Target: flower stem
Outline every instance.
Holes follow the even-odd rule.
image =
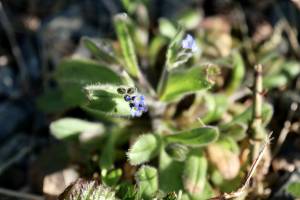
[[[168,78],[169,74],[169,72],[167,67],[166,65],[163,69],[163,71],[159,80],[157,89],[158,97],[160,97],[164,92],[166,88]]]

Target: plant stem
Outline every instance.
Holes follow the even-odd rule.
[[[255,78],[254,85],[253,105],[252,120],[250,126],[250,135],[254,142],[254,144],[252,154],[252,161],[258,156],[259,152],[260,141],[263,140],[264,136],[263,137],[261,129],[262,123],[262,113],[263,95],[262,97],[263,91],[263,83],[262,70],[262,66],[263,65],[259,64],[254,67],[255,72],[254,73]]]
[[[163,93],[166,87],[169,74],[169,72],[167,67],[166,65],[163,69],[163,71],[159,80],[157,89],[158,97],[160,97]]]

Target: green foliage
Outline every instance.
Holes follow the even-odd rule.
[[[138,165],[147,162],[152,158],[158,154],[160,146],[160,140],[157,135],[156,137],[154,134],[148,134],[140,136],[134,144],[129,151],[127,155],[129,160],[132,165]]]
[[[229,136],[234,139],[238,141],[244,139],[246,136],[247,125],[243,123],[235,122],[231,122],[226,124],[220,125],[220,132],[224,135]]]
[[[75,118],[63,118],[58,120],[51,123],[50,126],[50,130],[52,134],[53,135],[58,139],[66,139],[71,138],[78,135],[79,134],[84,132],[88,132],[96,134],[103,134],[103,133],[105,129],[103,125],[99,123],[94,123],[82,120]]]
[[[207,145],[217,140],[217,139],[219,135],[219,131],[217,128],[213,127],[202,127],[200,128],[199,128],[183,131],[170,135],[165,136],[165,139],[167,143],[174,142],[187,145],[187,146],[196,147],[202,147]]]
[[[178,55],[178,51],[179,53],[181,47],[180,44],[184,36],[184,32],[183,29],[180,29],[176,34],[170,43],[168,47],[168,48],[166,56],[166,66],[167,70],[170,70],[175,68],[186,62],[191,55],[190,54],[186,55],[182,55],[179,59]]]
[[[187,155],[189,152],[189,148],[185,145],[184,145],[177,143],[171,143],[167,145],[165,149],[168,155],[174,159],[174,160],[179,161],[184,161],[186,159]]]
[[[104,170],[103,170],[101,174],[102,176],[102,180],[105,185],[109,186],[113,186],[117,184],[117,183],[120,179],[122,175],[122,170],[120,169],[115,169],[110,171]]]
[[[104,113],[105,114],[118,117],[130,116],[130,108],[127,102],[124,101],[124,95],[118,93],[118,88],[123,88],[127,89],[131,87],[121,85],[99,84],[95,84],[93,85],[88,85],[84,87],[85,92],[86,90],[86,95],[89,100],[90,100],[88,104],[84,105],[88,108],[95,111]]]
[[[253,108],[251,107],[250,107],[245,110],[245,111],[240,114],[235,116],[236,117],[232,120],[232,124],[234,122],[247,124],[248,123],[249,123],[252,117]],[[269,103],[264,103],[262,106],[262,121],[263,125],[267,125],[271,119],[271,118],[273,115],[273,109],[272,105],[268,104]]]
[[[202,152],[198,150],[194,150],[188,157],[185,163],[183,174],[183,184],[185,189],[192,197],[197,199],[202,197],[206,181],[206,177],[208,164],[203,152]]]
[[[179,190],[183,189],[182,178],[183,166],[182,162],[177,161],[173,159],[166,153],[164,149],[162,149],[160,153],[159,162],[159,173],[160,189],[165,192],[179,191]]]
[[[199,10],[195,10],[191,9],[186,11],[179,17],[179,19],[178,20],[180,25],[184,27],[185,29],[189,30],[197,28],[197,27],[201,21],[202,17],[199,13],[201,12]]]
[[[61,196],[60,194],[59,200],[98,200],[102,199],[109,200],[117,200],[119,199],[115,197],[115,192],[113,191],[109,188],[102,185],[98,185],[95,181],[92,181],[88,182],[81,179],[79,179],[69,187],[69,189],[65,191]]]
[[[86,37],[83,37],[82,40],[83,43],[88,50],[100,61],[107,64],[118,65],[120,64],[117,58],[112,51],[107,50],[113,48],[105,43],[105,41],[97,41],[97,40]]]
[[[281,63],[280,65],[280,69],[275,73],[273,73],[265,77],[265,78],[263,81],[264,87],[268,89],[278,87],[286,86],[289,82],[289,80],[294,78],[295,77],[300,74],[300,63],[296,61],[288,61],[284,63]]]
[[[61,62],[56,71],[54,75],[59,84],[60,89],[62,90],[63,96],[64,101],[68,103],[68,105],[73,106],[77,106],[83,104],[86,100],[85,94],[83,90],[83,87],[90,84],[97,83],[121,84],[122,82],[121,78],[112,70],[91,60],[75,59],[68,59]]]
[[[181,97],[188,94],[195,93],[195,92],[207,89],[212,86],[211,85],[210,83],[207,79],[205,75],[205,68],[204,68],[200,66],[196,67],[193,67],[187,70],[177,70],[170,73],[169,78],[166,85],[166,88],[162,94],[160,98],[163,101],[172,101],[177,100]]]
[[[300,198],[300,182],[291,182],[293,183],[289,183],[287,187],[287,192],[291,194],[296,198]]]
[[[134,45],[131,37],[129,33],[128,26],[129,20],[128,16],[124,13],[123,14],[119,14],[114,17],[114,21],[116,33],[118,37],[122,51],[123,56],[125,63],[124,67],[132,76],[137,77],[139,72],[139,70],[137,58],[135,51]]]
[[[230,82],[227,88],[227,92],[230,93],[234,92],[235,91],[240,87],[244,77],[245,73],[245,68],[243,60],[241,55],[237,52],[236,51],[233,55],[233,68]]]
[[[145,0],[122,0],[123,7],[129,14],[117,14],[113,20],[117,41],[84,37],[81,41],[96,60],[75,58],[63,60],[56,69],[53,76],[59,87],[47,91],[38,101],[39,106],[53,113],[75,108],[87,111],[90,118],[97,118],[101,123],[89,122],[73,118],[63,118],[51,123],[50,128],[53,135],[59,139],[67,139],[87,132],[108,133],[98,139],[103,145],[97,147],[94,151],[97,155],[93,164],[85,163],[88,169],[97,169],[101,177],[101,186],[94,183],[85,183],[82,190],[75,192],[76,188],[70,191],[76,199],[90,199],[91,195],[97,198],[135,200],[146,199],[185,200],[208,199],[215,195],[213,191],[229,192],[238,187],[249,163],[240,163],[241,151],[239,145],[241,140],[246,140],[249,123],[253,118],[253,106],[249,104],[251,97],[246,95],[239,97],[240,93],[248,87],[254,73],[251,69],[249,52],[243,53],[237,50],[242,47],[236,44],[240,38],[233,38],[226,32],[218,36],[220,29],[209,31],[198,27],[203,15],[197,10],[189,10],[173,20],[162,18],[156,23],[150,23],[147,7],[149,2]],[[299,62],[272,55],[266,55],[263,49],[257,47],[257,51],[264,54],[256,57],[264,64],[263,80],[265,89],[273,89],[285,86],[300,73]],[[140,105],[134,104],[134,97],[140,94],[144,95],[147,109],[141,117],[132,116],[132,107]],[[262,107],[262,131],[267,132],[267,126],[273,116],[273,107],[264,100]],[[187,33],[185,29],[189,30],[195,37],[194,43],[198,45],[199,52],[194,52],[188,48],[183,48],[182,42]],[[220,153],[219,157],[225,159],[223,168],[211,159],[209,152],[212,148],[216,154]],[[237,170],[230,174],[230,159],[237,161],[239,165],[231,167]],[[128,94],[129,88],[134,88],[135,92]],[[145,163],[153,166],[137,166]],[[226,173],[233,176],[229,181]],[[125,95],[129,96],[131,100],[125,99]],[[179,20],[180,28],[175,22]],[[297,190],[290,186],[292,192]],[[231,45],[226,45],[229,39]],[[120,88],[125,90],[120,93]]]
[[[161,34],[169,38],[173,38],[176,35],[177,31],[173,24],[168,20],[164,18],[161,18],[159,21],[159,29]]]
[[[139,193],[142,198],[146,200],[149,199],[153,199],[153,198],[158,190],[158,173],[156,169],[156,168],[148,166],[142,166],[137,172],[135,177],[138,187]]]
[[[225,95],[221,94],[211,95],[213,94],[206,94],[204,98],[207,103],[206,105],[207,107],[207,111],[206,115],[202,118],[202,121],[205,123],[210,123],[220,119],[222,116],[226,111],[228,107],[228,99]]]

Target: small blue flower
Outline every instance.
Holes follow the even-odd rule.
[[[148,109],[145,103],[145,97],[142,95],[137,95],[134,99],[132,103],[134,105],[132,106],[131,107],[131,115],[134,117],[140,117],[145,111],[146,113]]]
[[[195,52],[199,50],[198,49],[195,39],[189,34],[186,35],[188,36],[184,37],[186,38],[182,40],[182,44],[181,44],[183,49],[187,49],[193,51],[191,52]]]
[[[132,98],[128,95],[125,95],[124,98],[125,101],[129,102],[131,99]]]

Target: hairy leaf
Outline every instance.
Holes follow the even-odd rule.
[[[171,73],[170,72],[169,78],[167,81],[166,88],[160,98],[163,101],[174,101],[179,99],[185,95],[193,93],[198,91],[207,89],[211,87],[211,84],[207,79],[204,68],[199,66],[200,67],[194,67],[187,70],[177,70]]]
[[[92,85],[88,85],[83,88],[86,92],[87,97],[90,101],[86,106],[86,108],[90,109],[107,114],[108,115],[118,117],[126,117],[131,115],[129,103],[124,100],[124,94],[122,94],[118,93],[118,89],[123,88],[126,90],[132,87],[121,85],[99,84],[96,84]]]
[[[136,172],[135,177],[136,181],[138,185],[139,191],[140,194],[142,198],[146,200],[149,199],[149,200],[153,198],[158,190],[158,173],[156,168],[148,166],[143,166]]]
[[[53,135],[58,139],[67,139],[74,136],[79,136],[77,135],[84,132],[88,132],[100,135],[103,134],[105,129],[103,125],[99,123],[94,123],[74,118],[63,118],[58,120],[51,123],[50,126],[50,130]]]
[[[120,14],[119,14],[114,17],[114,22],[115,28],[117,35],[122,51],[125,62],[125,68],[128,72],[130,74],[135,77],[137,77],[139,72],[139,70],[137,58],[135,51],[134,45],[127,26],[128,26],[129,19],[127,15],[124,13]]]
[[[83,37],[82,40],[82,41],[85,46],[98,60],[108,64],[119,64],[119,62],[113,53],[111,47],[110,47],[103,41],[92,39],[87,37]]]
[[[129,162],[133,165],[138,165],[147,162],[152,158],[157,155],[158,151],[159,153],[160,143],[159,138],[153,134],[148,134],[140,136],[131,148],[127,154],[129,159]]]
[[[58,200],[117,200],[119,199],[115,197],[115,192],[113,191],[109,188],[102,185],[98,185],[95,181],[86,181],[82,179],[80,179],[76,181],[76,182],[69,186],[67,188],[58,198]]]
[[[168,192],[177,191],[181,189],[182,189],[183,185],[182,184],[182,176],[183,166],[182,162],[179,162],[173,159],[167,154],[163,148],[162,148],[160,152],[159,159],[159,171],[160,189],[164,192]]]
[[[122,82],[121,78],[113,71],[95,62],[90,60],[80,59],[69,59],[61,62],[57,69],[55,73],[55,78],[56,78],[63,93],[63,97],[66,102],[71,105],[76,106],[80,105],[86,101],[86,98],[83,89],[84,86],[95,83],[104,83],[117,84],[121,84]]]
[[[170,135],[165,136],[166,141],[169,143],[171,142],[175,142],[183,144],[194,147],[200,147],[205,146],[217,140],[217,139],[219,135],[219,131],[218,129],[214,127],[207,126],[205,127],[197,128],[189,130],[183,131]]]
[[[168,47],[166,58],[166,64],[167,70],[170,70],[175,68],[179,66],[180,65],[176,65],[175,67],[174,63],[176,63],[177,57],[179,50],[181,47],[180,43],[184,36],[184,30],[182,29],[180,29],[176,34],[172,41],[171,42]]]
[[[204,188],[206,180],[207,166],[208,164],[204,154],[200,151],[198,150],[194,150],[188,157],[185,163],[183,174],[183,182],[185,190],[194,198],[200,198],[202,195]]]

